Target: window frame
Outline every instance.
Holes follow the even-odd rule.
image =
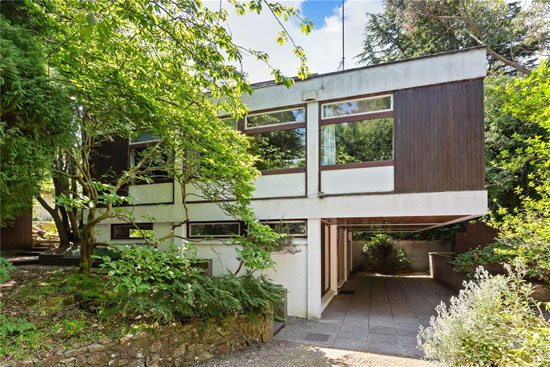
[[[292,130],[296,129],[303,128],[305,132],[304,137],[304,160],[305,164],[304,167],[283,168],[264,170],[260,170],[262,176],[278,174],[303,173],[307,172],[308,157],[307,154],[307,136],[308,132],[307,125],[307,104],[300,104],[296,105],[284,106],[260,110],[252,111],[249,115],[258,115],[271,112],[281,112],[293,110],[300,108],[304,110],[304,122],[290,123],[281,123],[257,127],[248,127],[247,129],[246,122],[247,116],[240,120],[239,131],[248,136],[252,136],[258,134],[276,131]]]
[[[141,149],[160,144],[160,139],[147,141],[145,142],[131,143],[129,138],[128,143],[128,156],[127,169],[130,170],[131,168],[131,149]],[[143,185],[152,184],[165,183],[169,183],[174,181],[173,177],[155,177],[151,179],[154,181],[151,183],[141,180],[136,181],[130,185]]]
[[[191,221],[187,222],[186,229],[187,231],[186,238],[191,239],[213,239],[232,238],[243,235],[244,233],[243,223],[239,221],[233,221],[230,220],[226,221]],[[196,235],[191,235],[191,225],[209,225],[224,224],[238,224],[239,232],[238,234],[228,235],[207,235],[209,236],[203,235],[198,236]]]
[[[320,102],[320,121],[324,121],[326,125],[327,124],[331,124],[328,121],[345,118],[349,123],[349,117],[372,115],[378,115],[383,114],[389,112],[393,113],[394,104],[393,93],[384,93],[380,94],[366,96],[340,99],[329,101],[324,101]],[[379,110],[367,112],[362,112],[356,113],[337,116],[327,117],[323,117],[323,105],[333,105],[348,102],[367,100],[375,99],[385,97],[390,97],[390,109]],[[374,117],[368,119],[374,119]]]
[[[154,223],[152,222],[147,222],[143,223],[137,223],[133,224],[125,223],[112,223],[110,226],[110,239],[113,240],[135,240],[146,239],[146,237],[130,237],[130,229],[136,229],[136,227],[143,226],[150,226],[150,228],[137,228],[140,230],[150,230],[154,231]],[[117,226],[127,226],[128,228],[128,236],[126,237],[115,237],[114,234],[114,227],[116,227]]]
[[[263,132],[283,130],[287,130],[293,128],[299,128],[294,125],[304,125],[304,128],[307,121],[307,110],[306,105],[298,105],[294,106],[291,106],[279,108],[273,108],[265,110],[261,110],[250,113],[244,116],[244,123],[243,130],[249,132]],[[285,122],[265,125],[259,126],[248,126],[248,118],[251,116],[255,116],[277,112],[283,112],[295,110],[299,109],[303,110],[304,121],[300,122]],[[263,131],[259,131],[267,128],[274,128],[273,130]]]
[[[348,97],[329,100],[319,101],[318,104],[319,124],[318,133],[319,175],[324,171],[360,168],[375,167],[394,166],[394,159],[389,160],[373,161],[357,162],[329,165],[322,165],[322,127],[326,125],[349,123],[356,123],[364,121],[386,118],[394,118],[394,99],[393,92],[389,92],[385,91],[380,93],[352,97]],[[323,118],[323,106],[329,104],[334,104],[340,102],[354,101],[368,99],[378,98],[391,95],[391,110],[387,110],[372,112],[368,112],[339,116],[335,117]],[[395,120],[393,121],[392,144],[393,149],[395,146]],[[321,179],[318,184],[321,185]]]

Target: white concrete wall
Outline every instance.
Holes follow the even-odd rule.
[[[129,186],[129,196],[134,199],[134,204],[155,204],[172,203],[174,195],[174,185],[171,181],[167,183],[163,183],[140,185]]]
[[[286,197],[299,196],[305,196],[306,192],[306,178],[305,173],[292,173],[288,174],[272,175],[261,176],[254,184],[255,189],[254,198]]]
[[[303,103],[304,94],[315,90],[318,101],[396,90],[455,81],[486,77],[486,49],[475,49],[468,51],[412,60],[366,68],[351,69],[341,73],[322,75],[298,82],[288,89],[282,85],[274,85],[255,89],[254,94],[243,96],[243,100],[251,110],[256,110],[288,106]],[[308,119],[312,116],[308,112]]]
[[[384,167],[373,167],[363,168],[343,169],[324,171],[321,172],[321,191],[325,194],[358,193],[379,192],[389,192],[394,190],[394,166],[386,166]]]
[[[292,316],[303,317],[307,317],[308,273],[307,275],[308,248],[307,244],[302,239],[297,246],[299,252],[294,254],[286,253],[274,254],[272,257],[276,264],[276,268],[264,272],[264,274],[271,278],[274,282],[283,286],[288,290],[288,314]],[[219,241],[214,243],[207,242],[197,243],[195,247],[197,251],[197,257],[201,259],[211,259],[213,275],[218,276],[225,274],[229,272],[234,273],[238,267],[239,263],[236,258],[235,247],[228,244],[223,244]]]

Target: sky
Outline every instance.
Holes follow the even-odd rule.
[[[299,23],[293,20],[283,23],[297,44],[304,48],[307,59],[307,64],[311,73],[324,73],[338,70],[342,59],[342,1],[324,0],[279,0],[280,3],[300,9],[303,15],[314,22],[314,30],[307,36],[300,32]],[[267,52],[270,57],[270,62],[274,67],[278,68],[287,76],[296,76],[299,65],[299,61],[292,52],[293,48],[290,43],[280,46],[276,41],[277,36],[281,29],[273,15],[268,11],[264,11],[259,15],[254,12],[241,16],[237,15],[231,5],[222,1],[222,6],[228,10],[229,15],[226,27],[232,34],[234,42],[241,46]],[[377,13],[383,11],[381,0],[345,0],[345,65],[346,69],[359,66],[356,62],[355,56],[361,51],[365,24],[367,20],[367,13]],[[258,61],[252,56],[246,56],[243,61],[243,69],[248,75],[249,82],[259,82],[273,79],[268,66]],[[204,3],[211,8],[219,8],[220,1],[208,0]]]

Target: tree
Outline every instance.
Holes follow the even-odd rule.
[[[494,70],[501,69],[523,73],[528,73],[536,61],[536,53],[546,52],[550,39],[550,30],[547,20],[550,15],[550,5],[547,0],[533,0],[524,8],[517,2],[509,3],[503,0],[386,0],[385,12],[381,14],[370,14],[365,30],[364,51],[358,55],[360,62],[375,63],[419,56],[480,45],[486,45],[490,68]]]
[[[131,201],[121,190],[138,180],[151,182],[150,174],[160,172],[171,177],[181,190],[185,201],[189,185],[199,186],[204,197],[219,202],[222,209],[232,216],[250,224],[248,235],[258,240],[250,240],[238,255],[250,266],[269,266],[269,251],[259,245],[274,242],[279,236],[255,220],[249,206],[253,188],[251,182],[259,175],[254,166],[255,158],[247,152],[249,144],[245,136],[227,127],[217,116],[218,111],[225,111],[238,118],[246,111],[240,100],[241,93],[251,93],[251,88],[238,70],[228,62],[241,60],[244,53],[249,53],[267,62],[267,55],[259,51],[244,49],[234,44],[222,24],[228,14],[223,10],[211,11],[194,0],[147,0],[136,2],[86,2],[71,0],[27,4],[33,16],[46,28],[49,62],[59,70],[60,80],[74,88],[71,94],[74,106],[75,144],[62,150],[69,163],[54,172],[78,183],[58,195],[57,202],[69,211],[84,209],[85,217],[80,240],[81,265],[84,272],[89,272],[95,247],[109,244],[96,241],[95,226],[108,218],[116,218],[133,224],[136,218],[120,204]],[[114,143],[116,139],[137,139],[142,133],[159,137],[159,143],[144,149],[133,166],[121,172],[99,172],[90,159],[102,144]],[[288,18],[298,16],[297,10],[274,3],[253,0],[246,6],[237,1],[231,1],[238,11],[260,11],[265,6],[277,16]],[[154,246],[166,239],[178,236],[175,230],[187,222],[186,214],[180,222],[173,225],[171,233],[161,238],[146,239]],[[294,52],[302,62],[298,74],[303,78],[308,75],[302,48],[296,46]],[[276,68],[272,72],[278,82],[290,85],[294,80],[284,77]],[[307,34],[311,28],[311,22],[302,19],[302,30]],[[293,40],[283,29],[278,41]],[[172,157],[160,161],[159,156]]]
[[[71,128],[70,122],[72,109],[68,87],[56,80],[56,70],[48,67],[43,45],[35,39],[32,32],[22,30],[18,24],[14,24],[0,14],[0,45],[1,49],[0,66],[0,109],[1,113],[0,122],[1,167],[0,174],[0,224],[4,224],[31,207],[33,197],[40,193],[40,183],[46,176],[50,162],[58,146],[69,144]]]

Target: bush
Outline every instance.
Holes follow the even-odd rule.
[[[508,274],[492,276],[480,267],[477,271],[475,280],[465,283],[465,288],[458,296],[452,298],[448,307],[443,303],[436,308],[437,316],[432,318],[428,328],[420,327],[418,338],[419,348],[424,351],[426,358],[437,361],[442,365],[451,367],[468,366],[503,366],[512,367],[547,366],[550,359],[550,324],[544,317],[537,303],[531,298],[533,287],[522,280],[527,272],[526,267],[520,262],[516,262],[513,268],[506,264]]]
[[[510,240],[501,239],[500,241],[488,245],[484,247],[478,247],[456,256],[453,262],[456,264],[455,271],[464,272],[468,275],[472,276],[476,267],[480,265],[504,264],[513,262],[517,259],[526,264],[527,271],[526,277],[531,280],[535,280],[548,283],[550,279],[550,247],[546,244],[539,244],[526,241],[518,244]]]
[[[2,257],[0,257],[0,284],[5,282],[10,279],[10,274],[15,268],[6,258]]]
[[[105,307],[105,314],[118,313],[131,318],[139,317],[164,323],[176,320],[183,321],[193,318],[202,318],[221,317],[231,314],[244,313],[251,314],[271,312],[274,304],[281,302],[283,295],[282,287],[274,284],[264,277],[254,277],[251,272],[239,277],[229,274],[222,277],[214,277],[206,274],[204,270],[196,266],[199,261],[184,252],[180,253],[174,248],[167,251],[146,248],[132,247],[121,251],[119,260],[112,260],[108,257],[103,257],[102,269],[107,269],[112,281],[111,287],[119,294],[113,302]]]
[[[363,246],[363,253],[366,257],[367,263],[367,268],[372,271],[378,272],[384,274],[394,274],[401,270],[409,270],[411,261],[406,254],[401,248],[395,250],[393,246],[393,240],[391,236],[383,234],[376,234]]]

